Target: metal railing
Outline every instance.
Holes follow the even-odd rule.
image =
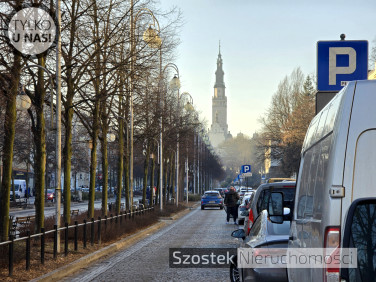
[[[84,250],[85,248],[86,250],[88,238],[90,241],[91,246],[94,246],[95,236],[97,239],[97,244],[101,244],[102,234],[102,222],[105,225],[104,230],[106,233],[108,221],[112,224],[114,220],[116,226],[121,225],[128,219],[135,219],[135,216],[143,215],[154,210],[154,207],[147,208],[131,211],[126,211],[122,212],[118,215],[110,215],[110,217],[105,216],[105,218],[98,217],[97,221],[93,218],[87,222],[86,218],[80,225],[76,220],[74,225],[69,225],[66,222],[64,227],[57,228],[56,224],[52,230],[45,231],[42,227],[40,233],[30,235],[30,230],[26,231],[27,235],[28,236],[16,238],[16,235],[11,234],[8,241],[0,242],[0,247],[8,246],[8,264],[9,276],[13,276],[14,256],[14,246],[16,242],[25,241],[26,247],[26,252],[25,256],[26,264],[26,270],[30,270],[31,238],[40,238],[40,263],[44,265],[45,257],[46,236],[53,233],[53,258],[56,259],[58,253],[57,246],[58,236],[57,238],[58,231],[64,232],[64,253],[66,257],[69,252],[69,229],[74,229],[74,251],[78,251],[78,229],[83,227],[83,237],[82,241]],[[88,229],[90,225],[90,231],[89,229],[90,236],[88,237]],[[95,233],[95,224],[97,227]]]

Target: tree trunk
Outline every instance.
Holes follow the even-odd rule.
[[[64,222],[70,223],[70,211],[71,201],[70,182],[71,170],[72,148],[72,132],[73,108],[73,96],[74,94],[73,83],[69,77],[67,85],[68,87],[66,102],[64,104],[65,112],[64,110],[65,126],[65,145],[63,150],[64,172],[64,189],[63,193],[64,199]]]
[[[167,191],[168,187],[167,188],[168,182],[167,183],[168,170],[167,159],[165,159],[164,164],[164,177],[163,181],[165,184],[162,191],[163,193],[163,203],[166,204],[167,195]]]
[[[45,121],[43,109],[44,102],[45,98],[44,81],[44,71],[39,68],[38,71],[38,84],[35,93],[35,97],[36,119],[37,121],[35,130],[34,139],[36,149],[35,162],[35,188],[36,192],[35,201],[35,208],[36,220],[35,231],[39,233],[44,226],[44,203],[45,205],[44,196],[45,181],[46,159],[46,142]],[[45,57],[39,55],[38,60],[38,64],[43,67],[45,67]]]
[[[124,184],[125,194],[126,210],[129,210],[130,208],[130,199],[129,186],[130,188],[129,181],[129,157],[127,152],[124,157]],[[127,145],[126,152],[128,151],[128,147]]]
[[[12,168],[12,179],[11,177],[12,185],[11,183],[12,188],[13,198],[13,202],[16,203],[16,196],[15,192],[14,177],[14,172]]]
[[[0,209],[0,227],[1,240],[4,241],[8,239],[9,227],[9,218],[10,196],[10,191],[12,171],[13,154],[13,150],[15,134],[16,110],[16,96],[17,96],[21,70],[21,56],[18,52],[14,52],[14,61],[11,73],[11,88],[7,92],[6,107],[5,111],[4,128],[3,158],[3,172],[1,186]]]
[[[171,154],[170,172],[170,179],[169,184],[171,188],[171,195],[176,201],[175,195],[175,191],[174,187],[175,185],[174,181],[175,171],[175,164],[174,166],[175,159],[173,151]]]
[[[93,218],[94,216],[94,212],[95,190],[96,169],[97,165],[97,143],[99,127],[99,102],[96,98],[95,102],[93,116],[93,122],[92,135],[91,133],[92,139],[91,157],[90,166],[90,177],[89,192],[88,213],[88,218]]]
[[[147,188],[148,172],[149,164],[150,148],[149,143],[147,146],[145,159],[144,164],[144,168],[143,185],[143,192],[142,203],[146,208],[146,200],[147,194],[146,196]]]
[[[155,202],[156,206],[159,202],[160,200],[160,168],[159,166],[162,164],[159,164],[158,168],[157,186],[156,193]]]
[[[152,189],[151,192],[151,199],[149,205],[150,206],[154,205],[153,204],[154,187],[155,170],[155,160],[153,157],[151,165],[151,170],[150,185],[150,189]]]
[[[123,175],[124,165],[124,147],[123,128],[123,124],[124,122],[121,116],[118,120],[119,128],[118,135],[119,141],[118,146],[119,150],[118,163],[117,184],[117,188],[116,209],[116,214],[120,214],[121,210],[121,206],[122,186]],[[121,106],[121,101],[120,103],[120,108]]]
[[[102,177],[103,181],[102,190],[102,215],[105,216],[107,215],[107,205],[108,197],[107,199],[108,181],[108,153],[107,144],[108,146],[107,138],[107,134],[108,130],[107,125],[107,118],[103,116],[105,115],[104,110],[106,109],[102,109],[102,137],[101,141],[102,161]],[[104,103],[102,100],[101,106],[104,107]]]

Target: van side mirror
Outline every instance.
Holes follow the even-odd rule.
[[[268,212],[271,222],[280,224],[283,223],[284,208],[283,207],[283,200],[284,198],[283,193],[279,192],[272,192],[270,195],[268,205]]]

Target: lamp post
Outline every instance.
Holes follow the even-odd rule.
[[[179,75],[179,71],[178,67],[174,64],[172,63],[168,63],[161,71],[161,76],[160,78],[162,82],[163,75],[167,68],[169,68],[169,67],[174,69],[176,73],[170,83],[170,88],[177,92],[179,98],[179,96],[180,82]],[[177,133],[177,139],[176,162],[176,185],[177,189],[176,200],[176,204],[178,207],[179,186],[178,187],[179,181],[178,177],[179,175],[179,133]],[[161,120],[161,124],[160,145],[161,168],[162,168],[162,163],[163,157],[162,159],[163,145],[162,147],[163,142],[162,137],[162,117]],[[160,175],[160,179],[161,187],[163,186],[163,179],[162,174],[163,176],[163,170],[161,169]],[[160,208],[162,209],[163,208],[162,203],[161,200]],[[179,108],[179,99],[178,100],[178,110]],[[160,190],[160,194],[162,197],[162,194]]]
[[[176,206],[178,206],[179,198],[179,135],[180,117],[180,113],[178,119],[177,141],[176,158],[176,188],[177,186],[176,193]],[[180,96],[179,92],[180,88],[180,81],[178,69],[177,68],[177,73],[174,77],[170,83],[171,88],[176,91],[177,91],[178,101],[178,107],[177,105],[178,113],[179,113],[180,109]]]
[[[188,111],[193,111],[194,109],[192,105],[193,105],[193,99],[191,95],[187,92],[183,92],[180,96],[179,100],[180,99],[183,97],[187,97],[189,99],[186,105],[185,104],[185,109]],[[188,174],[189,170],[188,161],[188,148],[186,148],[186,162],[185,166],[186,178],[186,201],[188,204],[188,193],[189,181]],[[179,106],[178,109],[179,111]],[[180,110],[179,113],[180,115]],[[179,143],[179,140],[178,141]]]
[[[157,47],[159,48],[161,45],[161,39],[159,36],[160,30],[159,23],[152,12],[152,11],[146,8],[142,8],[134,17],[133,12],[133,0],[131,0],[130,7],[131,5],[130,18],[130,27],[131,31],[130,40],[130,48],[131,52],[130,61],[130,79],[129,83],[130,87],[130,146],[130,182],[131,196],[130,194],[131,202],[130,207],[133,212],[133,188],[134,184],[133,175],[133,161],[134,157],[133,146],[134,124],[133,101],[133,91],[134,87],[133,84],[133,80],[135,65],[135,24],[141,15],[151,15],[153,19],[153,26],[157,25],[158,29],[158,33],[153,29],[151,28],[152,24],[145,32],[143,37],[146,42],[149,46],[154,48]]]

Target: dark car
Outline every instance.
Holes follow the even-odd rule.
[[[214,190],[212,191],[206,191],[202,197],[201,198],[201,208],[202,210],[206,208],[204,207],[218,207],[221,209],[223,209],[224,203],[223,204],[223,199],[219,192]]]
[[[257,218],[259,214],[262,210],[266,209],[269,201],[270,193],[273,192],[282,192],[284,196],[284,207],[290,208],[292,211],[294,207],[295,194],[296,190],[296,182],[279,182],[275,183],[269,183],[260,185],[257,189],[249,211],[249,215],[244,225],[244,231],[249,232],[255,218]]]
[[[252,227],[248,236],[246,236],[245,231],[242,229],[235,230],[232,234],[233,237],[243,239],[239,247],[244,248],[250,248],[249,252],[252,252],[254,256],[268,256],[270,248],[287,250],[291,220],[284,220],[281,224],[273,223],[269,220],[267,211],[263,210],[256,219]],[[248,267],[240,268],[237,267],[237,257],[232,260],[235,263],[230,265],[230,277],[231,281],[266,281],[275,282],[288,281],[287,278],[286,268],[281,267],[265,268],[252,268]],[[285,208],[285,214],[290,214],[290,208]],[[279,261],[275,261],[273,262],[282,263]]]
[[[215,188],[212,190],[218,191],[223,198],[225,194],[225,191],[228,189],[226,188]]]

